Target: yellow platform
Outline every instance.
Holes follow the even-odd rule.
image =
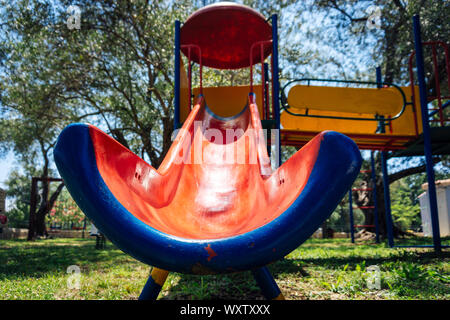
[[[243,108],[247,105],[248,100],[248,96],[250,92],[250,86],[221,86],[219,87],[203,87],[203,94],[206,103],[210,110],[220,117],[230,117],[236,115],[241,112]],[[188,77],[183,63],[183,59],[180,59],[180,121],[184,122],[190,112],[188,86]],[[253,85],[253,91],[256,95],[256,101],[260,114],[261,119],[263,119],[262,86],[260,85]],[[192,88],[193,104],[200,93],[200,88]]]
[[[361,149],[386,149],[393,150],[403,148],[404,144],[416,138],[422,131],[421,111],[414,113],[412,105],[407,105],[405,110],[399,118],[391,121],[390,125],[386,126],[386,133],[382,134],[375,133],[377,129],[377,121],[371,121],[332,119],[294,116],[283,110],[280,117],[281,125],[281,142],[286,145],[302,146],[316,134],[324,130],[331,130],[343,133],[354,139]],[[309,105],[308,114],[313,115],[361,118],[374,118],[375,114],[383,115],[387,117],[392,117],[399,113],[403,104],[400,93],[395,89],[391,88],[375,89],[345,88],[338,89],[352,89],[348,91],[344,90],[339,94],[333,87],[316,87],[312,90],[306,90],[304,98],[299,95],[303,89],[295,89],[294,95],[289,92],[288,99],[289,105],[295,106],[288,109],[294,113],[304,114],[307,110],[301,106]],[[378,90],[380,96],[376,100],[379,105],[378,110],[372,101],[367,101],[358,96],[358,92],[366,98],[375,94]],[[411,87],[401,87],[406,97],[407,101],[411,101]],[[420,105],[418,87],[415,88],[416,106]],[[343,97],[350,92],[355,96]],[[333,103],[333,99],[337,99],[339,95],[341,99]],[[415,113],[417,117],[417,133],[416,124]],[[342,101],[348,101],[347,106]]]
[[[328,111],[335,111],[352,113],[390,115],[394,115],[401,111],[403,100],[400,91],[394,87],[380,88],[364,88],[342,87],[295,85],[289,90],[288,97],[288,103],[292,108],[299,109],[310,109]]]
[[[240,113],[248,103],[248,96],[250,92],[250,86],[225,86],[221,87],[203,87],[203,96],[208,107],[217,115],[221,117],[231,117]],[[180,121],[184,121],[187,117],[190,111],[188,101],[187,88],[185,91],[181,89],[181,95],[185,95],[186,98],[181,100],[180,107]],[[260,117],[263,117],[262,102],[261,93],[261,85],[254,85],[254,92],[256,92],[256,102],[260,113]],[[200,94],[199,88],[193,88],[193,96],[196,97]]]

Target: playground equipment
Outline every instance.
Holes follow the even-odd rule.
[[[418,88],[400,87],[392,84],[373,82],[335,80],[326,79],[297,79],[289,82],[283,87],[283,111],[281,115],[281,140],[284,145],[302,146],[313,136],[322,130],[332,130],[341,132],[352,138],[358,145],[360,149],[381,150],[394,150],[403,149],[405,144],[415,139],[421,131],[420,118],[415,111],[413,102],[408,102],[406,97],[413,96],[413,90],[418,97]],[[329,83],[342,85],[340,87],[322,85]],[[359,87],[349,87],[350,85],[357,86],[370,86],[375,88]],[[321,83],[321,86],[312,86],[311,83]],[[287,99],[284,92],[289,87]],[[388,126],[387,131],[383,126]]]
[[[410,83],[408,87],[401,87],[382,81],[381,70],[377,67],[377,81],[373,82],[321,79],[294,79],[285,84],[281,94],[282,105],[281,122],[281,144],[301,147],[322,130],[333,130],[341,132],[352,138],[360,149],[377,150],[381,151],[382,168],[388,242],[394,248],[393,225],[390,209],[390,201],[387,162],[388,157],[416,156],[425,155],[428,181],[431,186],[429,191],[430,211],[433,233],[433,245],[424,247],[433,247],[438,253],[442,247],[440,239],[432,155],[450,155],[450,119],[445,118],[444,109],[450,105],[450,96],[443,94],[440,76],[445,71],[447,80],[444,84],[450,93],[450,52],[447,44],[441,41],[421,42],[419,16],[413,16],[415,51],[409,56],[409,67]],[[431,49],[435,92],[428,94],[424,76],[423,45]],[[439,48],[443,54],[444,66],[438,64]],[[414,60],[416,60],[418,86],[415,85],[414,70]],[[428,105],[434,101],[436,105],[430,109]],[[331,83],[335,86],[325,86]],[[377,211],[376,204],[373,209]]]
[[[320,225],[333,211],[355,179],[361,165],[361,156],[355,143],[349,138],[337,132],[327,131],[319,133],[279,168],[272,169],[262,128],[280,129],[278,66],[277,15],[271,17],[271,24],[259,13],[245,6],[232,3],[219,3],[202,8],[190,16],[182,27],[179,21],[175,21],[175,128],[181,128],[162,164],[157,170],[100,130],[90,125],[72,124],[61,133],[54,151],[55,161],[70,193],[79,206],[103,233],[120,248],[137,259],[154,267],[151,275],[141,294],[140,299],[156,299],[169,271],[197,274],[224,273],[251,270],[264,295],[269,299],[282,298],[282,294],[268,270],[266,265],[283,257],[309,238]],[[250,86],[202,88],[202,70],[204,66],[221,69],[250,68]],[[199,87],[193,90],[191,68],[193,62],[199,64]],[[261,63],[261,85],[254,85],[253,65]],[[191,91],[198,94],[196,103],[192,106]],[[188,71],[184,70],[181,53],[186,57]],[[270,60],[271,79],[266,60]]]
[[[444,110],[449,104],[450,95],[444,96],[441,90],[440,75],[440,67],[437,60],[437,47],[441,47],[444,53],[444,61],[447,78],[447,89],[450,93],[450,54],[448,45],[440,41],[428,42],[422,42],[421,36],[420,19],[416,14],[413,18],[413,27],[415,50],[410,54],[409,63],[410,87],[414,86],[414,77],[413,62],[415,56],[420,98],[420,108],[422,119],[423,132],[414,140],[406,144],[404,150],[394,152],[391,156],[425,155],[428,185],[429,205],[433,238],[433,245],[428,245],[408,246],[411,247],[433,247],[435,251],[439,253],[443,247],[450,247],[441,245],[438,209],[435,182],[433,155],[446,155],[450,154],[450,128],[447,124],[450,120],[444,118]],[[390,206],[389,185],[387,171],[387,156],[386,152],[382,152],[382,167],[383,173],[387,228],[388,234],[388,244],[392,247],[409,247],[407,246],[395,246],[394,242],[391,211]],[[425,79],[425,72],[423,46],[427,46],[431,47],[432,55],[432,60],[436,93],[428,95]],[[428,104],[433,101],[437,102],[438,107],[430,110]],[[429,126],[437,122],[438,125]],[[434,118],[438,115],[439,119]]]

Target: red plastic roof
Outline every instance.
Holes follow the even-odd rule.
[[[272,40],[272,30],[271,26],[261,14],[254,10],[246,6],[234,3],[224,2],[220,2],[205,7],[195,12],[189,17],[181,28],[180,39],[181,46],[191,44],[200,46],[202,55],[202,65],[219,69],[236,69],[250,66],[250,48],[254,42]],[[253,49],[253,64],[260,62],[260,46]],[[199,63],[199,57],[198,50],[191,48],[191,58],[194,62]],[[271,44],[264,45],[264,58],[270,55],[272,48]],[[189,49],[181,47],[181,50],[187,57]]]

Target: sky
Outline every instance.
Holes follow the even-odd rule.
[[[1,188],[5,189],[6,185],[3,183],[5,182],[7,178],[9,173],[12,169],[15,161],[14,156],[12,152],[9,152],[6,156],[5,158],[1,158],[0,161],[0,188]]]

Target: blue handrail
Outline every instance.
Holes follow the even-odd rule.
[[[443,110],[449,106],[450,106],[450,100],[448,101],[442,105],[442,110]],[[440,110],[436,110],[432,111],[430,114],[429,112],[429,117],[431,117],[438,113],[439,111]]]

